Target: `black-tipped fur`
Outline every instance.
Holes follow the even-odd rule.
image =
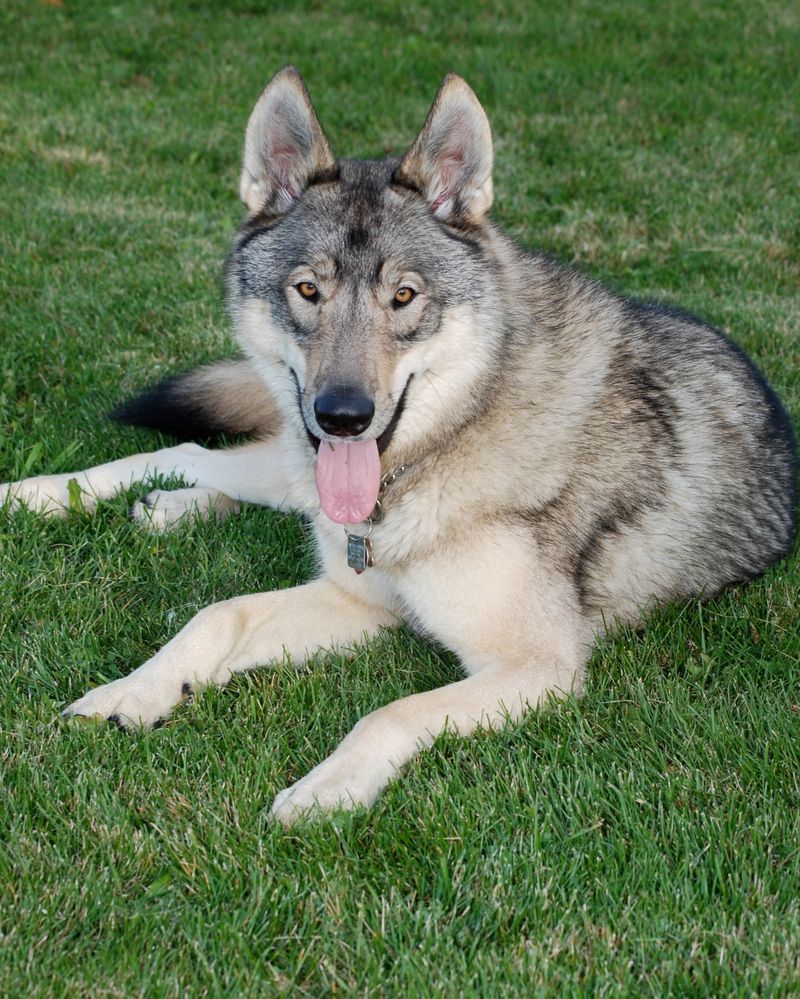
[[[157,430],[183,441],[213,441],[225,436],[261,436],[275,429],[278,419],[274,405],[263,383],[246,360],[221,362],[165,379],[133,398],[119,405],[109,414],[110,418],[120,423]]]
[[[186,389],[187,374],[181,374],[163,380],[137,396],[120,404],[109,413],[109,418],[119,423],[157,430],[183,441],[218,438],[225,430],[205,408],[202,401],[190,396]]]

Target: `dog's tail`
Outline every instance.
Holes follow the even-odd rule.
[[[281,423],[278,409],[266,386],[248,360],[227,360],[208,365],[164,380],[130,400],[119,405],[109,414],[110,418],[120,423],[158,430],[182,440],[212,440],[221,436],[247,435],[261,437],[275,432]]]

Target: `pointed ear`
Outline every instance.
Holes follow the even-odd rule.
[[[492,203],[492,168],[493,160],[491,132],[487,117],[475,94],[461,77],[450,73],[443,81],[421,132],[401,162],[396,175],[398,180],[419,188],[429,203],[433,214],[442,221],[476,223],[483,220]]]
[[[314,173],[335,167],[335,161],[321,128],[299,72],[292,66],[287,66],[274,77],[263,92],[252,112],[247,125],[240,190],[241,198],[252,213],[266,209],[278,214],[287,210],[300,195]]]

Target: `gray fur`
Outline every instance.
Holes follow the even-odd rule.
[[[289,655],[298,665],[319,649],[345,648],[403,619],[457,653],[467,678],[446,687],[393,702],[362,719],[331,756],[275,799],[271,815],[287,824],[310,810],[369,804],[402,764],[446,727],[462,734],[518,716],[551,694],[579,689],[595,635],[616,621],[638,623],[652,604],[712,595],[728,584],[754,577],[790,551],[795,528],[797,452],[787,413],[750,360],[724,334],[686,313],[622,298],[574,269],[519,247],[490,220],[492,150],[488,122],[475,96],[459,77],[446,77],[421,133],[401,161],[334,160],[299,75],[288,68],[266,88],[248,123],[241,191],[249,212],[236,237],[228,272],[231,315],[247,360],[218,365],[169,383],[131,405],[120,415],[145,424],[172,418],[182,431],[194,414],[199,432],[256,432],[256,442],[220,452],[184,444],[66,475],[38,477],[0,487],[0,496],[54,513],[66,506],[76,483],[84,492],[85,507],[153,473],[183,476],[190,489],[152,493],[133,514],[160,530],[193,516],[220,518],[246,500],[301,511],[313,525],[321,569],[319,579],[291,590],[240,597],[205,609],[134,673],[91,691],[66,709],[66,715],[101,715],[127,727],[153,724],[197,684],[225,683],[232,673]],[[358,576],[347,567],[345,532],[327,517],[314,478],[322,441],[341,446],[340,436],[365,443],[342,454],[379,454],[384,487],[369,530],[374,564]]]
[[[445,414],[429,435],[391,443],[383,466],[411,465],[414,471],[387,496],[387,509],[405,493],[424,494],[426,478],[447,475],[453,489],[475,494],[476,522],[501,516],[524,523],[537,545],[550,553],[554,569],[569,576],[579,601],[593,619],[636,619],[639,607],[695,595],[711,595],[730,583],[755,576],[790,550],[794,528],[796,463],[792,431],[784,409],[753,365],[721,332],[684,313],[623,299],[583,275],[540,254],[523,251],[485,216],[468,222],[459,210],[443,221],[430,211],[431,196],[422,164],[440,153],[448,137],[435,127],[444,102],[440,95],[418,140],[402,162],[342,161],[336,173],[309,187],[286,216],[265,226],[258,214],[244,222],[231,259],[229,284],[234,317],[243,300],[264,298],[277,325],[311,354],[324,339],[330,361],[323,377],[363,378],[367,390],[381,394],[372,373],[359,368],[358,359],[378,337],[381,352],[398,355],[436,334],[445,310],[467,303],[493,346],[480,379],[458,412]],[[378,287],[377,274],[390,259],[423,276],[430,300],[413,328],[389,324],[364,293]],[[334,262],[329,301],[298,322],[286,302],[288,276],[299,263],[317,258]],[[314,379],[303,392],[305,425],[318,437],[309,403],[322,386]],[[560,471],[558,489],[535,488],[554,467]],[[462,157],[472,171],[491,160],[491,152]],[[483,441],[502,441],[497,453],[485,458]],[[519,484],[511,491],[504,486],[510,469]],[[457,138],[470,133],[456,122]],[[544,414],[548,437],[539,432]],[[405,409],[415,404],[412,388]]]

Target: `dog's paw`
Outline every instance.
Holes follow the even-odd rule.
[[[65,516],[68,510],[79,503],[83,506],[89,505],[74,476],[66,474],[47,476],[38,476],[0,485],[0,506],[7,504],[10,510],[21,507],[50,516]]]
[[[160,689],[158,683],[144,681],[132,675],[109,683],[90,691],[85,695],[68,706],[62,713],[63,719],[77,718],[100,719],[113,722],[126,730],[146,729],[151,728],[169,715],[175,704],[191,695],[191,689],[186,683],[177,694],[170,688]]]
[[[270,817],[288,827],[300,818],[317,818],[336,810],[350,810],[360,807],[368,807],[373,804],[385,782],[368,767],[354,768],[348,760],[340,758],[334,753],[295,784],[281,791],[274,800],[269,813]]]
[[[199,487],[170,490],[153,490],[134,505],[131,511],[132,518],[154,533],[162,533],[197,520],[205,520],[213,518],[219,521],[230,514],[238,512],[240,504],[216,490]]]

